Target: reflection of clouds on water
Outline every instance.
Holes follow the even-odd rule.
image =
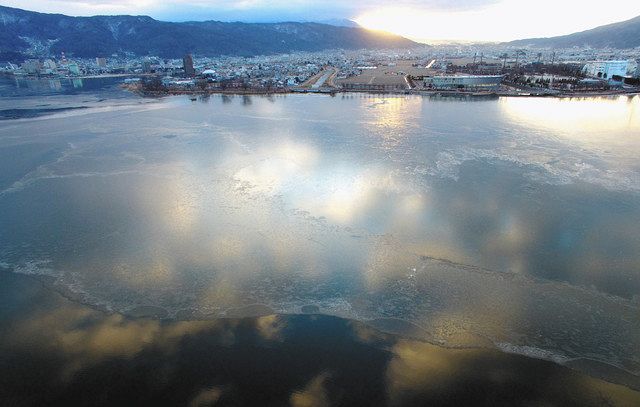
[[[157,320],[129,320],[117,314],[106,316],[87,308],[74,306],[63,306],[55,309],[28,316],[24,321],[16,326],[9,335],[9,341],[17,348],[23,343],[35,343],[39,349],[63,353],[68,361],[61,374],[69,380],[79,371],[103,362],[110,358],[132,358],[150,346],[156,346],[168,353],[174,351],[181,338],[186,335],[192,335],[198,332],[212,329],[217,324],[211,321],[203,322],[176,322],[169,325],[163,325]]]
[[[207,407],[215,405],[221,397],[223,392],[223,388],[217,387],[208,388],[201,391],[193,398],[189,404],[189,407]]]
[[[561,157],[562,152],[549,156],[533,156],[528,152],[516,152],[496,150],[477,149],[462,147],[455,150],[438,153],[436,164],[432,168],[423,171],[431,175],[447,179],[458,181],[460,177],[459,173],[463,164],[476,161],[483,162],[500,162],[511,163],[525,170],[525,174],[530,181],[553,185],[567,185],[584,182],[604,187],[613,191],[640,191],[640,180],[634,167],[628,165],[624,168],[612,168],[608,166],[616,166],[622,162],[599,163],[600,169],[582,160],[594,160],[589,156],[574,158],[567,158]]]
[[[325,382],[330,378],[330,374],[326,372],[323,372],[311,380],[303,390],[294,392],[291,396],[290,401],[292,407],[323,407],[331,405],[325,387]]]
[[[523,384],[532,385],[545,390],[543,396],[524,391],[520,391],[510,404],[522,404],[543,405],[551,402],[546,398],[553,394],[559,393],[564,400],[556,401],[561,404],[572,405],[590,405],[592,394],[599,394],[597,403],[604,405],[634,405],[634,395],[625,387],[572,375],[560,376],[557,371],[548,370],[542,378],[532,374],[540,369],[545,369],[540,362],[533,360],[520,364],[515,359],[503,358],[499,359],[496,354],[475,349],[452,349],[445,352],[433,345],[417,342],[399,340],[392,349],[393,357],[387,367],[386,376],[390,405],[438,404],[445,400],[452,400],[461,394],[458,389],[468,386],[478,386],[486,391],[485,395],[487,399],[480,398],[458,399],[458,404],[473,405],[494,404],[496,399],[501,399],[509,389],[517,388],[524,389]],[[516,364],[521,374],[515,376],[511,370]],[[477,374],[482,378],[479,382],[473,379]]]
[[[585,144],[596,143],[616,144],[619,138],[616,132],[622,130],[632,130],[640,126],[640,116],[637,111],[637,107],[640,102],[640,97],[619,96],[608,98],[563,99],[519,98],[500,98],[499,107],[511,118],[516,122],[536,127],[553,130],[555,135]]]
[[[262,192],[277,194],[289,186],[292,180],[308,177],[310,172],[314,169],[318,159],[318,152],[311,146],[301,144],[287,143],[275,146],[271,149],[263,149],[254,155],[258,157],[238,157],[237,165],[243,167],[232,176],[237,180],[238,188],[256,189]],[[257,161],[251,163],[252,159]],[[247,161],[252,164],[247,165]]]
[[[554,187],[547,191],[538,189],[523,193],[514,193],[526,185],[519,176],[506,174],[495,177],[491,184],[472,182],[472,174],[487,175],[494,171],[487,165],[465,167],[465,183],[445,184],[433,197],[434,211],[447,219],[448,230],[452,232],[449,245],[476,258],[472,262],[492,269],[518,271],[529,275],[573,282],[585,286],[595,286],[600,290],[631,298],[640,288],[632,282],[640,256],[630,247],[638,247],[637,234],[623,223],[640,217],[640,209],[633,201],[633,196],[618,195],[606,196],[599,192],[579,186],[562,188]],[[599,278],[592,278],[597,274],[608,281],[606,287]],[[573,203],[558,206],[557,200]],[[586,260],[595,255],[598,261],[590,262]],[[547,198],[551,190],[555,199]]]
[[[223,400],[232,404],[260,404],[268,396],[274,405],[334,405],[340,401],[353,406],[361,396],[375,404],[386,401],[394,405],[412,405],[449,398],[461,406],[470,404],[466,397],[484,395],[489,391],[500,401],[510,397],[529,398],[534,406],[552,398],[558,405],[586,405],[605,396],[617,405],[637,405],[638,394],[624,387],[593,379],[553,364],[481,348],[444,348],[414,340],[402,339],[385,334],[359,322],[315,315],[299,316],[270,315],[251,319],[219,319],[211,321],[163,321],[147,319],[129,319],[117,314],[105,314],[62,298],[30,278],[0,274],[2,297],[10,307],[1,309],[0,343],[5,369],[0,374],[4,390],[22,404],[39,404],[32,400],[57,400],[62,394],[74,401],[90,395],[91,400],[116,400],[124,394],[131,401],[131,385],[135,386],[135,397],[158,397],[172,405],[200,405]],[[521,352],[544,358],[549,354],[542,350],[500,343],[509,352]]]
[[[265,316],[257,319],[256,327],[258,332],[265,340],[272,341],[279,341],[283,340],[283,336],[282,331],[286,324],[285,320],[281,317],[277,315],[271,315],[269,316]]]
[[[392,401],[401,395],[422,389],[436,388],[445,386],[447,378],[454,377],[455,368],[452,364],[450,355],[438,351],[434,345],[418,343],[407,341],[399,341],[394,347],[392,351],[394,355],[388,366],[387,375],[388,385],[390,392],[390,397]]]
[[[86,301],[129,313],[144,307],[161,307],[170,315],[202,318],[272,310],[297,314],[305,304],[315,306],[319,312],[362,319],[395,318],[417,324],[439,340],[466,345],[498,341],[543,347],[571,356],[588,354],[619,365],[640,363],[630,350],[639,344],[637,305],[628,299],[638,292],[639,244],[634,226],[640,215],[634,184],[638,173],[611,167],[611,157],[576,147],[579,143],[542,130],[504,111],[503,102],[445,103],[418,98],[367,98],[315,99],[296,96],[271,101],[254,97],[250,106],[213,97],[206,103],[191,104],[174,97],[157,104],[163,108],[131,112],[117,110],[99,113],[105,125],[97,129],[91,116],[73,117],[72,126],[59,118],[16,123],[0,128],[0,143],[12,139],[18,125],[26,142],[38,142],[47,129],[67,147],[60,160],[40,162],[21,187],[0,197],[0,226],[12,233],[0,238],[2,261],[17,271],[52,275]],[[264,320],[264,332],[277,338],[277,322]],[[621,296],[609,300],[603,293]]]
[[[245,321],[229,319],[224,319],[209,321],[163,321],[148,319],[128,319],[119,314],[106,315],[100,312],[56,298],[56,306],[49,309],[43,307],[21,315],[20,321],[14,322],[10,330],[3,333],[2,345],[4,350],[11,349],[16,351],[25,347],[34,347],[40,352],[57,354],[64,357],[65,363],[60,366],[62,377],[72,381],[77,373],[115,358],[134,359],[151,350],[162,352],[166,359],[180,352],[181,342],[187,338],[202,335],[210,335],[218,345],[230,347],[236,343],[236,329],[249,329],[264,341],[271,342],[284,340],[283,331],[286,327],[286,320],[276,315],[272,315]]]

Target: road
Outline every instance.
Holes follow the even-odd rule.
[[[329,67],[324,69],[300,86],[302,88],[320,89],[324,87],[335,88],[334,80],[338,73],[338,69],[333,67]]]

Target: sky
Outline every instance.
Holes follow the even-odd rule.
[[[627,19],[640,15],[640,0],[617,0],[614,7],[602,7],[587,0],[537,0],[533,2],[520,0],[398,0],[393,1],[371,0],[326,0],[322,1],[300,0],[78,0],[3,0],[1,5],[43,12],[50,12],[82,16],[102,14],[119,14],[148,15],[154,18],[167,21],[208,20],[256,22],[297,21],[321,21],[333,19],[351,19],[366,27],[396,33],[418,41],[449,40],[472,41],[505,41],[523,38],[552,36],[568,34]]]

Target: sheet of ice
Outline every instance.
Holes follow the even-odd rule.
[[[92,114],[0,122],[0,157],[19,144],[34,162],[22,173],[6,174],[0,196],[0,262],[16,272],[53,277],[55,287],[78,300],[112,311],[184,318],[211,318],[268,312],[299,313],[308,310],[367,321],[404,321],[426,339],[455,346],[508,344],[508,350],[561,359],[587,357],[640,373],[640,267],[640,200],[637,164],[628,158],[639,153],[640,122],[636,115],[616,128],[622,145],[604,149],[590,129],[576,129],[583,139],[563,128],[540,128],[506,109],[502,101],[450,103],[413,97],[383,99],[362,97],[324,98],[292,96],[273,98],[214,97],[193,103],[184,98],[167,98],[150,108],[126,107],[96,111]],[[626,108],[632,111],[640,101],[635,99]]]

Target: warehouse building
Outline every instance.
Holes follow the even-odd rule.
[[[440,76],[427,76],[420,78],[424,88],[438,90],[462,90],[485,91],[497,90],[501,83],[503,78],[503,75],[442,75]]]

